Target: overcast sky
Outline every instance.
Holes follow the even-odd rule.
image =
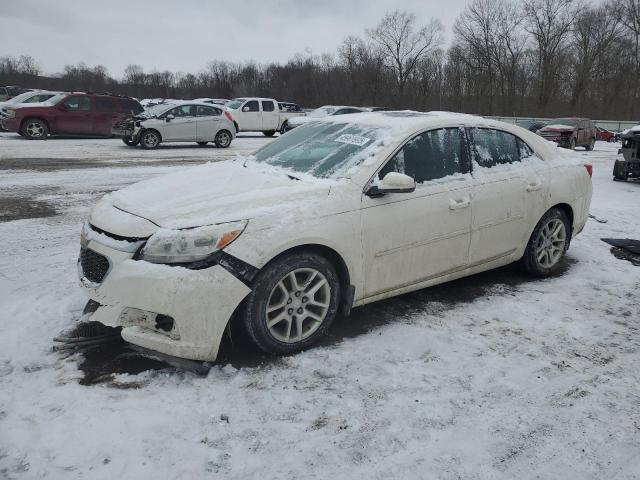
[[[54,0],[1,1],[0,16],[0,55],[32,55],[39,63],[46,74],[60,72],[65,64],[83,61],[91,66],[99,64],[105,65],[113,77],[121,77],[124,67],[132,62],[142,65],[147,72],[154,69],[190,72],[197,72],[213,59],[236,61],[285,61],[296,53],[308,50],[314,53],[334,52],[348,34],[363,35],[365,28],[374,26],[386,12],[398,8],[413,12],[420,23],[426,23],[432,18],[439,18],[444,23],[446,38],[450,38],[451,25],[468,0],[248,0],[222,1],[208,0]]]

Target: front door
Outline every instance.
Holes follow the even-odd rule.
[[[511,133],[487,128],[471,128],[469,131],[471,140],[473,160],[473,210],[470,255],[470,265],[475,266],[506,258],[522,246],[528,233],[529,217],[526,213],[532,209],[527,206],[527,195],[531,193],[534,197],[543,190],[542,180],[536,175],[536,170],[527,166],[522,163],[525,148],[532,152],[521,140]]]
[[[62,110],[57,116],[55,134],[72,135],[76,134],[83,135],[88,135],[93,134],[93,114],[95,113],[91,103],[91,97],[84,95],[74,95],[63,101],[59,108]]]
[[[472,187],[464,130],[458,126],[424,132],[410,139],[383,167],[378,174],[378,179],[390,172],[395,171],[409,175],[416,180],[417,188],[413,193],[388,194],[377,198],[363,197],[362,208],[362,231],[365,271],[365,296],[369,298],[442,277],[465,268],[467,263],[470,239]]]
[[[196,141],[196,106],[192,105],[181,105],[170,110],[164,117],[165,121],[162,132],[163,141]]]
[[[239,109],[238,116],[236,120],[239,126],[242,131],[260,131],[262,128],[262,115],[260,109],[259,102],[256,100],[249,100]]]
[[[219,128],[220,116],[223,113],[218,109],[214,107],[204,106],[197,106],[197,141],[213,141]]]

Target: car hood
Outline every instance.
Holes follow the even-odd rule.
[[[337,191],[344,182],[312,178],[293,179],[282,169],[239,159],[203,165],[136,183],[110,195],[104,199],[117,209],[145,219],[163,228],[180,229],[243,220],[259,219],[258,223],[266,226],[286,212],[288,217],[292,210],[304,209],[304,218],[331,214],[335,210],[345,209],[339,202],[332,202],[328,195],[332,190]],[[94,211],[99,212],[98,205]]]

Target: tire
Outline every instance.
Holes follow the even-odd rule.
[[[47,138],[49,131],[48,125],[44,120],[36,118],[27,118],[23,123],[21,129],[22,136],[30,140],[43,140]]]
[[[134,140],[129,137],[123,137],[122,140],[124,144],[131,147],[135,147],[139,143],[139,139]]]
[[[155,130],[145,130],[139,135],[140,140],[140,144],[143,148],[148,149],[156,149],[160,144],[162,140],[160,134]]]
[[[625,168],[623,166],[622,168],[623,162],[616,161],[614,164],[613,175],[614,182],[615,181],[622,181],[626,182],[628,179],[628,175]]]
[[[595,146],[595,140],[596,139],[592,138],[589,144],[590,145],[585,146],[586,151],[593,151]]]
[[[276,131],[277,130],[271,130],[269,131],[265,131],[261,132],[266,136],[269,137],[273,137],[275,135]]]
[[[576,146],[576,140],[575,138],[571,138],[569,148],[571,150],[575,150]]]
[[[216,135],[214,142],[217,147],[222,148],[227,148],[231,145],[232,139],[232,134],[227,130],[220,130]]]
[[[287,131],[288,123],[285,121],[282,125],[279,133],[282,135],[286,133]]]
[[[200,146],[205,146],[210,142],[206,141],[201,141],[196,143]]]
[[[282,257],[267,265],[257,276],[252,291],[245,301],[243,309],[244,327],[249,337],[258,348],[270,354],[283,355],[300,351],[314,344],[323,337],[337,315],[340,298],[340,280],[335,268],[327,259],[317,254],[302,252]]]
[[[545,213],[534,229],[526,248],[522,261],[525,269],[529,274],[539,277],[544,277],[552,275],[558,270],[563,256],[567,250],[570,243],[571,229],[569,221],[566,214],[561,210],[557,208],[553,208]]]

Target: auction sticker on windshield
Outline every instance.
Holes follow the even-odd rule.
[[[337,142],[355,145],[359,146],[363,146],[369,142],[370,138],[365,137],[351,134],[344,134],[334,140]]]

